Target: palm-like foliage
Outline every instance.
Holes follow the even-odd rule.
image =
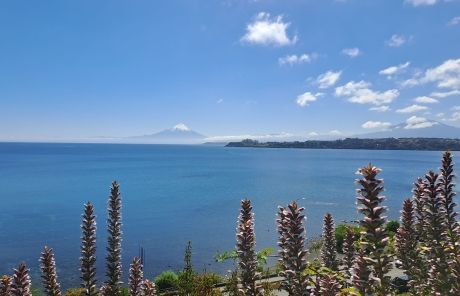
[[[241,208],[238,220],[237,235],[237,243],[236,247],[239,261],[239,266],[241,271],[240,280],[242,287],[242,292],[247,296],[254,296],[261,295],[262,291],[261,287],[257,284],[257,280],[261,277],[257,271],[257,258],[255,250],[255,244],[254,221],[251,202],[246,199],[241,201]]]
[[[359,223],[364,228],[363,237],[363,244],[369,266],[372,266],[372,270],[374,283],[373,284],[375,295],[386,295],[389,287],[389,279],[386,274],[391,268],[391,258],[384,252],[388,244],[388,236],[384,227],[386,207],[381,205],[386,197],[379,195],[383,190],[383,180],[377,179],[380,169],[369,164],[368,166],[361,168],[358,172],[364,177],[356,181],[362,188],[358,189],[357,203],[361,205],[357,210],[365,216]]]
[[[305,272],[307,265],[306,257],[308,253],[305,248],[305,229],[303,225],[305,218],[303,214],[304,208],[298,206],[296,202],[294,201],[285,208],[279,207],[277,223],[278,225],[279,240],[278,244],[280,247],[279,253],[280,257],[280,265],[283,271],[279,274],[285,278],[281,286],[291,295],[305,295],[307,289],[309,277]]]
[[[130,296],[142,296],[143,294],[143,271],[141,262],[140,258],[136,257],[135,257],[132,262],[129,272],[129,290]]]
[[[329,213],[327,213],[324,218],[323,231],[323,243],[321,251],[321,258],[324,266],[332,270],[337,270],[338,264],[336,257],[337,257],[337,249],[335,237],[335,230],[333,216]]]
[[[42,280],[46,295],[49,296],[61,296],[60,285],[57,278],[56,267],[54,255],[52,249],[45,246],[44,250],[41,255],[40,259],[42,275]]]
[[[122,224],[121,219],[121,195],[119,189],[119,185],[115,180],[112,184],[108,204],[108,217],[107,221],[108,227],[108,242],[107,251],[108,253],[106,258],[107,264],[107,274],[106,289],[105,293],[109,296],[118,296],[120,293],[122,267],[121,262],[121,237],[122,233],[121,228]]]
[[[31,291],[31,282],[29,274],[29,270],[26,265],[25,263],[20,263],[20,264],[17,269],[14,269],[13,279],[11,287],[11,295],[14,296],[32,296]]]
[[[82,221],[81,228],[82,232],[81,243],[80,252],[81,250],[80,264],[81,278],[82,282],[81,285],[85,290],[85,296],[94,296],[97,294],[96,283],[96,270],[95,266],[96,260],[96,218],[94,214],[94,208],[91,202],[87,202],[84,207],[84,213],[82,216]]]

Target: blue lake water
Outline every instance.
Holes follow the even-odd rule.
[[[123,271],[126,276],[130,259],[138,254],[139,246],[143,246],[146,252],[145,271],[147,277],[152,277],[167,269],[181,269],[183,262],[183,253],[187,241],[191,239],[193,246],[193,261],[195,268],[224,272],[228,266],[212,263],[215,252],[232,249],[235,243],[235,231],[240,199],[247,197],[252,200],[255,212],[257,244],[259,248],[276,245],[275,215],[277,207],[296,199],[307,209],[307,232],[310,237],[320,234],[323,214],[329,210],[337,222],[359,218],[355,208],[355,170],[371,162],[383,169],[381,175],[385,180],[389,217],[397,220],[402,200],[410,196],[413,181],[430,169],[438,169],[442,152],[412,151],[318,150],[230,148],[211,146],[78,144],[40,144],[0,143],[0,274],[9,273],[22,260],[31,267],[34,283],[38,285],[38,258],[44,245],[48,245],[55,250],[59,276],[64,287],[77,286],[79,281],[79,246],[81,213],[85,202],[90,200],[95,204],[98,227],[98,267],[99,282],[104,280],[104,263],[106,240],[106,205],[111,180],[118,180],[121,185],[123,204]]]

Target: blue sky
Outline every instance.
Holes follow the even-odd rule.
[[[208,136],[259,135],[282,133],[303,136],[318,134],[353,134],[379,130],[403,122],[416,129],[430,125],[429,119],[460,127],[460,43],[460,1],[456,0],[341,0],[250,0],[84,1],[27,1],[0,1],[0,139],[40,139],[108,136],[119,137],[152,133],[182,123]]]

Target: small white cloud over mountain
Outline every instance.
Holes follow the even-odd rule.
[[[423,117],[412,116],[406,120],[406,126],[403,128],[408,129],[418,129],[431,127],[438,124],[437,122],[433,121],[431,121]]]
[[[273,17],[267,12],[259,12],[252,22],[247,25],[245,35],[241,39],[241,41],[251,44],[268,45],[282,46],[291,45],[296,43],[298,38],[297,35],[290,37],[287,31],[290,25],[290,23],[284,21],[281,15]]]
[[[368,121],[362,124],[362,128],[367,129],[388,129],[391,125],[391,123],[390,122],[372,121]]]

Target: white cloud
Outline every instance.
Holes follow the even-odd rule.
[[[451,107],[451,110],[456,111],[460,111],[460,106],[455,106]]]
[[[352,58],[354,58],[362,54],[362,50],[361,52],[360,49],[355,47],[356,48],[346,48],[341,51],[342,53]]]
[[[399,47],[406,43],[408,40],[405,36],[401,35],[393,34],[390,39],[386,41],[386,44],[391,47]]]
[[[361,127],[365,129],[377,129],[375,128],[382,129],[388,129],[391,125],[391,123],[390,122],[372,121],[368,121],[364,123],[363,123]]]
[[[288,55],[284,57],[279,58],[278,61],[280,65],[291,65],[291,66],[295,64],[309,63],[314,59],[315,59],[317,55],[313,53],[314,54],[304,54],[298,55],[294,54],[292,55]]]
[[[428,69],[425,73],[421,80],[422,83],[432,82],[437,83],[438,88],[442,88],[459,89],[460,87],[460,59],[451,59],[447,60],[440,65],[436,67]]]
[[[309,105],[309,103],[316,101],[318,97],[322,95],[322,93],[318,93],[314,94],[310,92],[306,92],[298,96],[296,102],[299,106],[304,107]]]
[[[432,96],[438,98],[443,98],[451,96],[455,96],[460,95],[460,90],[451,90],[453,91],[443,92],[434,92],[430,94]]]
[[[440,102],[436,99],[426,96],[420,96],[414,99],[414,101],[418,103],[432,104],[433,103],[438,103]]]
[[[335,85],[338,80],[339,80],[342,73],[342,71],[336,71],[338,72],[330,71],[326,71],[328,72],[322,74],[317,77],[316,82],[319,88],[323,89],[328,88]]]
[[[386,112],[391,110],[389,106],[383,105],[382,106],[374,107],[369,108],[370,111],[382,112]]]
[[[415,104],[414,104],[407,107],[399,109],[396,110],[397,113],[413,113],[418,112],[423,110],[427,110],[430,109],[426,106],[423,106]]]
[[[450,118],[450,119],[447,120],[451,121],[459,121],[460,119],[460,112],[458,111],[457,111],[453,113],[452,114]]]
[[[340,131],[338,130],[332,130],[327,133],[327,134],[332,136],[336,136],[344,134]]]
[[[428,6],[436,4],[437,0],[405,0],[405,2],[410,4],[414,6]]]
[[[448,25],[453,26],[459,24],[460,24],[460,16],[455,16],[457,17],[453,17],[449,22]]]
[[[347,97],[348,101],[353,103],[364,104],[368,104],[381,105],[390,103],[399,96],[399,91],[396,89],[391,89],[383,92],[375,91],[370,89],[371,85],[370,83],[363,81],[356,82],[352,81],[346,84],[336,88],[335,93],[336,96]]]
[[[412,129],[427,128],[435,125],[439,123],[436,122],[427,120],[426,118],[422,117],[412,116],[406,120],[406,126],[403,128],[408,129]]]
[[[253,44],[270,45],[283,46],[295,44],[297,40],[297,36],[289,37],[287,30],[291,23],[284,22],[282,16],[280,15],[272,18],[269,13],[261,12],[255,17],[253,22],[247,25],[246,29],[246,33],[241,39],[241,41]]]
[[[410,64],[410,62],[405,62],[407,63],[400,64],[396,66],[392,66],[379,71],[379,74],[382,75],[390,76],[402,73]]]
[[[186,125],[184,123],[180,123],[176,125],[171,129],[175,130],[184,131],[190,131],[190,128]]]

